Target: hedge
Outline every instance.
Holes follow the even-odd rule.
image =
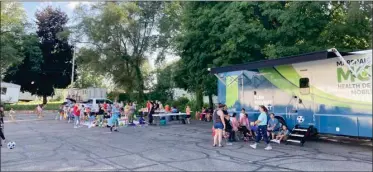
[[[13,108],[13,110],[35,110],[36,106],[41,103],[37,103],[33,102],[35,103],[29,103],[25,104],[21,103],[16,104],[6,105],[4,106],[6,111],[10,110],[10,108]],[[50,102],[45,105],[44,110],[58,110],[60,105],[61,105],[61,102]]]

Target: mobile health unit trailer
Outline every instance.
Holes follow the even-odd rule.
[[[303,145],[305,137],[317,132],[328,134],[351,136],[372,138],[372,80],[371,76],[372,70],[371,66],[372,50],[346,53],[340,53],[335,49],[282,58],[209,69],[218,79],[218,101],[227,105],[231,111],[239,112],[241,108],[245,108],[249,116],[250,120],[255,120],[259,114],[258,109],[258,105],[263,105],[276,115],[280,122],[288,126],[294,137],[300,137],[300,139],[288,139],[291,141],[297,142]]]

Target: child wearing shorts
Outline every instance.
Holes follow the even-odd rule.
[[[280,144],[281,141],[286,141],[289,134],[290,134],[289,130],[288,130],[286,125],[283,125],[281,130],[278,135],[277,135],[275,140],[272,140],[275,142],[279,144]]]
[[[191,112],[191,110],[189,106],[187,106],[186,109],[186,115],[187,123],[190,124]]]

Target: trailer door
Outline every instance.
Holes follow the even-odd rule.
[[[297,104],[298,114],[295,120],[297,124],[309,126],[307,125],[314,125],[315,123],[314,108],[314,98],[313,91],[311,85],[313,80],[312,76],[311,71],[310,71],[306,69],[301,69],[299,72],[300,76],[299,81],[299,95]]]

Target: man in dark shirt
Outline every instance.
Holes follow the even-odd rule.
[[[152,125],[153,123],[153,116],[155,109],[155,103],[153,102],[151,102],[151,105],[149,115],[149,124]]]

